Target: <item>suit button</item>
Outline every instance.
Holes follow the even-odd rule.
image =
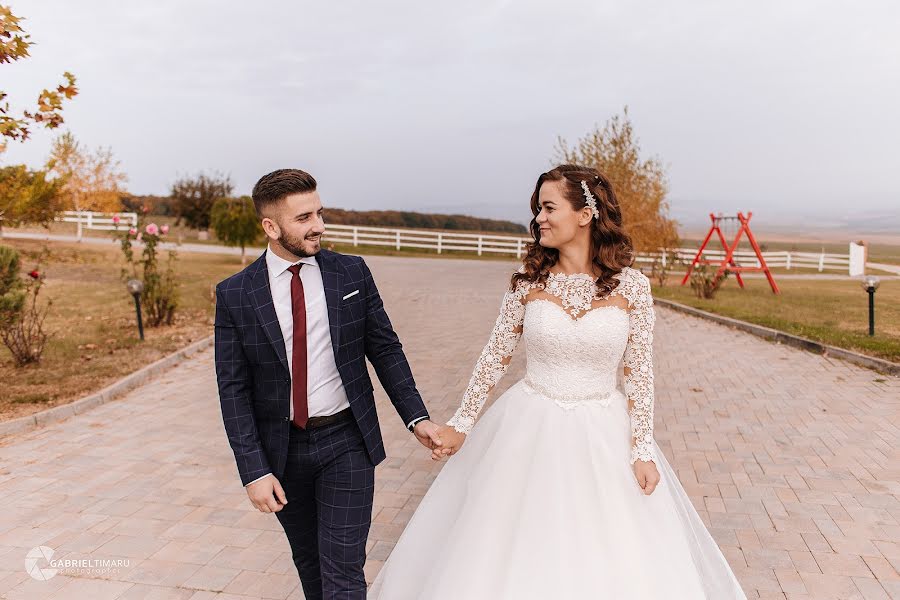
[[[285,416],[284,419],[285,421],[289,421],[290,419],[290,417],[289,416]]]

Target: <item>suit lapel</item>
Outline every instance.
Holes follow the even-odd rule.
[[[284,340],[275,310],[268,278],[268,270],[266,264],[266,251],[251,267],[250,279],[248,294],[260,323],[282,364],[286,371],[289,371]]]
[[[323,281],[332,343],[335,357],[337,361],[340,340],[341,310],[343,285],[344,281],[344,273],[336,259],[336,255],[326,250],[321,250],[315,256],[321,272]]]

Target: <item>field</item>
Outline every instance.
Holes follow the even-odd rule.
[[[745,287],[741,289],[733,275],[729,275],[714,300],[697,299],[688,283],[680,287],[681,276],[671,277],[664,288],[653,282],[653,292],[655,296],[672,300],[704,310],[776,329],[831,345],[894,361],[900,361],[900,280],[883,280],[875,295],[875,336],[868,336],[868,295],[854,279],[779,279],[776,274],[775,279],[781,293],[774,295],[766,280],[744,278]]]
[[[211,334],[214,309],[212,285],[240,268],[239,257],[217,255],[180,255],[178,263],[181,307],[172,326],[145,329],[146,339],[142,344],[138,339],[134,303],[120,277],[123,264],[118,247],[111,243],[109,248],[80,247],[76,244],[52,244],[50,257],[44,269],[48,277],[40,295],[53,301],[45,328],[55,333],[48,343],[41,364],[18,369],[14,367],[7,348],[0,346],[0,379],[5,383],[0,389],[0,420],[25,415],[84,396],[180,348]],[[5,239],[3,243],[21,251],[23,269],[31,270],[43,243]]]

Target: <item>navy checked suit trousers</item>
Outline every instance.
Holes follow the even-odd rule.
[[[375,468],[368,456],[361,434],[352,422],[345,421],[305,431],[292,426],[285,476],[283,483],[288,503],[276,514],[291,544],[293,559],[300,575],[305,597],[309,600],[317,600],[325,597],[337,600],[365,600],[367,587],[363,572],[366,542],[372,518]]]

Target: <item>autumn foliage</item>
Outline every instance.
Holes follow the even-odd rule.
[[[0,89],[0,153],[4,152],[9,140],[24,141],[30,136],[30,126],[41,125],[51,129],[59,127],[63,123],[62,110],[64,101],[72,99],[78,93],[75,76],[66,71],[63,75],[65,83],[57,85],[56,89],[45,89],[39,94],[35,109],[25,109],[18,115],[13,113],[6,99],[8,94]],[[20,24],[23,19],[14,15],[8,6],[0,5],[0,64],[21,60],[29,56],[30,35],[24,32]]]
[[[122,208],[120,199],[127,176],[118,170],[119,162],[114,159],[111,149],[98,148],[95,152],[91,152],[76,140],[69,131],[57,137],[53,144],[47,166],[48,172],[62,180],[62,197],[65,210],[78,210],[104,212],[117,212]]]
[[[605,174],[612,183],[623,213],[623,221],[637,252],[655,252],[662,248],[670,248],[678,245],[677,222],[668,216],[669,204],[667,200],[668,184],[664,166],[658,158],[642,158],[639,141],[635,135],[626,106],[622,116],[616,115],[607,121],[602,128],[596,127],[570,148],[563,138],[559,138],[556,158],[558,162],[579,164],[596,168]]]

